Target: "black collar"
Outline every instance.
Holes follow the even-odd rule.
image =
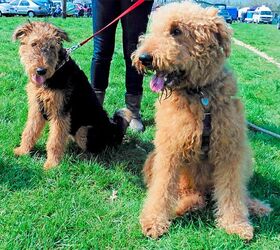
[[[56,71],[57,71],[61,68],[70,60],[70,56],[67,50],[63,48],[61,48],[61,50],[59,52],[59,60],[57,65],[56,66]]]
[[[184,88],[185,92],[189,95],[198,95],[205,89],[201,87],[196,87],[198,88]]]

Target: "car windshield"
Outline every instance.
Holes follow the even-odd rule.
[[[17,0],[10,2],[10,5],[18,5],[19,1],[20,0]]]
[[[260,14],[263,15],[271,15],[271,12],[269,11],[261,11]]]
[[[42,6],[49,6],[50,4],[51,3],[47,0],[31,0],[36,4]]]
[[[224,9],[222,9],[218,12],[222,15],[229,15],[228,11]]]
[[[248,12],[247,14],[247,18],[252,18],[254,13],[252,12]]]

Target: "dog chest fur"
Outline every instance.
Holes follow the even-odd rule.
[[[220,91],[224,91],[225,87],[215,90],[218,93],[211,93],[211,107],[212,127],[210,139],[210,144],[209,159],[205,161],[200,160],[201,152],[201,148],[203,124],[204,111],[198,96],[189,96],[182,91],[175,90],[170,97],[156,104],[157,111],[156,114],[156,124],[157,128],[155,140],[156,151],[161,152],[165,152],[165,154],[172,154],[171,158],[176,158],[176,161],[180,161],[183,166],[190,169],[189,173],[189,177],[196,186],[208,186],[212,183],[211,178],[215,164],[219,161],[226,161],[233,157],[240,157],[246,159],[245,155],[232,155],[239,151],[231,149],[243,147],[246,153],[246,144],[242,145],[245,140],[244,130],[245,122],[242,113],[243,108],[241,102],[237,99],[233,99],[229,96],[223,99],[219,99]],[[223,130],[219,129],[221,125],[225,128]]]

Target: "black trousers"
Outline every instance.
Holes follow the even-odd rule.
[[[122,39],[123,41],[123,51],[126,69],[125,81],[126,87],[126,93],[134,95],[140,95],[143,91],[142,85],[143,81],[143,76],[139,74],[132,65],[131,58],[131,54],[136,48],[139,35],[145,33],[148,21],[148,15],[150,14],[153,3],[153,1],[147,1],[121,19],[123,35]],[[91,66],[91,82],[95,90],[105,91],[108,86],[110,67],[115,45],[115,38],[117,23],[114,24],[94,38],[94,51]],[[95,32],[99,30],[109,23],[135,2],[137,0],[92,0],[93,24],[93,31]]]

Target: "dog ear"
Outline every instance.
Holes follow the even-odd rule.
[[[60,29],[57,29],[57,35],[60,39],[65,41],[70,42],[70,39],[67,33],[64,31]]]
[[[217,41],[218,39],[219,44],[223,50],[226,57],[229,57],[231,52],[231,44],[232,30],[225,22],[221,17],[217,17],[216,19],[216,23],[217,31],[215,34]]]
[[[33,28],[33,24],[30,22],[28,23],[23,25],[17,28],[14,32],[12,37],[14,41],[19,40],[21,40],[29,34],[30,34]]]

